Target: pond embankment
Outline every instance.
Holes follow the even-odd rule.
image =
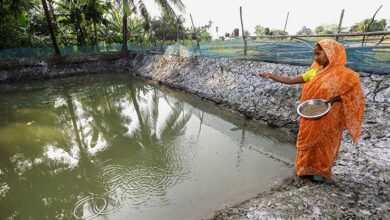
[[[372,218],[385,219],[390,217],[390,75],[360,73],[366,97],[366,112],[362,132],[362,141],[352,146],[350,136],[345,131],[339,156],[334,165],[333,174],[334,183],[330,185],[313,183],[309,181],[292,177],[286,180],[271,190],[260,194],[256,197],[216,212],[213,219],[275,219],[348,218]],[[289,76],[294,76],[305,71],[307,67],[233,59],[185,58],[169,56],[139,56],[129,62],[135,74],[152,79],[166,85],[192,93],[241,113],[249,117],[263,121],[271,126],[280,128],[288,131],[293,142],[297,134],[299,119],[295,109],[299,101],[301,85],[289,86],[258,78],[255,74],[259,72],[272,72]]]
[[[97,55],[67,58],[0,60],[0,81],[13,81],[52,78],[99,72],[113,73],[119,71],[125,71],[196,95],[238,112],[250,118],[259,120],[271,126],[280,128],[288,132],[293,143],[298,131],[299,118],[295,109],[299,101],[301,85],[285,85],[268,80],[260,79],[255,74],[259,72],[272,72],[292,77],[305,71],[307,67],[236,59],[186,58],[181,57],[152,55],[121,58],[114,54]],[[334,183],[330,185],[314,183],[291,176],[271,190],[260,194],[256,197],[216,212],[213,219],[261,219],[360,218],[386,219],[390,217],[390,82],[390,75],[362,73],[360,75],[366,98],[366,112],[362,130],[363,134],[360,142],[352,146],[350,136],[345,131],[338,158],[333,167]]]
[[[66,77],[105,72],[110,73],[126,70],[124,66],[115,65],[122,56],[117,53],[102,53],[100,54],[81,54],[69,56],[57,57],[24,58],[14,58],[0,59],[0,82],[10,82],[23,81],[47,79]],[[130,59],[135,56],[129,53],[128,58]]]

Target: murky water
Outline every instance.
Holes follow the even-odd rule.
[[[96,75],[24,84],[0,84],[0,219],[149,219],[197,219],[209,216],[213,211],[265,189],[281,178],[291,174],[295,151],[292,145],[283,140],[283,134],[253,121],[249,121],[193,96],[161,87],[156,87],[123,75]]]

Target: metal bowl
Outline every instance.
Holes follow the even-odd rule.
[[[331,108],[331,104],[330,103],[326,103],[326,100],[320,99],[312,99],[305,101],[298,105],[297,110],[298,114],[303,117],[312,119],[319,118],[323,116],[329,112]],[[327,106],[327,110],[317,115],[312,116],[304,115],[302,112],[303,108],[311,105],[323,105]]]

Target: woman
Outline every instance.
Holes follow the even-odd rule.
[[[299,176],[312,176],[315,181],[330,181],[332,173],[331,169],[334,161],[338,155],[342,134],[344,127],[348,129],[354,143],[360,139],[361,133],[361,125],[364,114],[364,95],[358,74],[345,66],[346,62],[346,53],[345,49],[341,44],[334,40],[327,39],[319,41],[315,46],[314,51],[314,61],[308,71],[302,75],[292,78],[276,75],[269,73],[259,73],[258,75],[264,78],[269,78],[282,83],[291,84],[304,83],[300,101],[303,102],[310,99],[323,99],[329,101],[332,105],[331,111],[324,116],[318,119],[309,119],[301,117],[299,131],[297,141],[297,153],[295,167],[296,174]]]

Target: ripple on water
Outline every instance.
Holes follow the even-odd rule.
[[[134,166],[118,164],[106,164],[99,176],[106,187],[106,193],[87,196],[81,199],[74,205],[73,214],[76,219],[90,219],[101,215],[105,215],[113,212],[127,204],[131,206],[138,206],[151,207],[168,205],[171,199],[166,194],[167,189],[179,183],[180,177],[184,175],[184,179],[188,178],[188,172],[183,172],[182,167],[176,164],[183,162],[176,156],[172,156],[173,153],[169,153],[166,160],[168,160],[168,166],[162,168],[157,164],[146,166],[143,164],[138,164]],[[173,198],[174,201],[181,198],[179,194],[177,199]]]
[[[123,193],[117,194],[119,193],[112,194],[108,192],[104,194],[88,196],[81,199],[75,204],[73,211],[73,216],[77,219],[91,219],[96,217],[100,215],[106,215],[114,212],[119,209],[123,206],[123,196],[122,198]]]

